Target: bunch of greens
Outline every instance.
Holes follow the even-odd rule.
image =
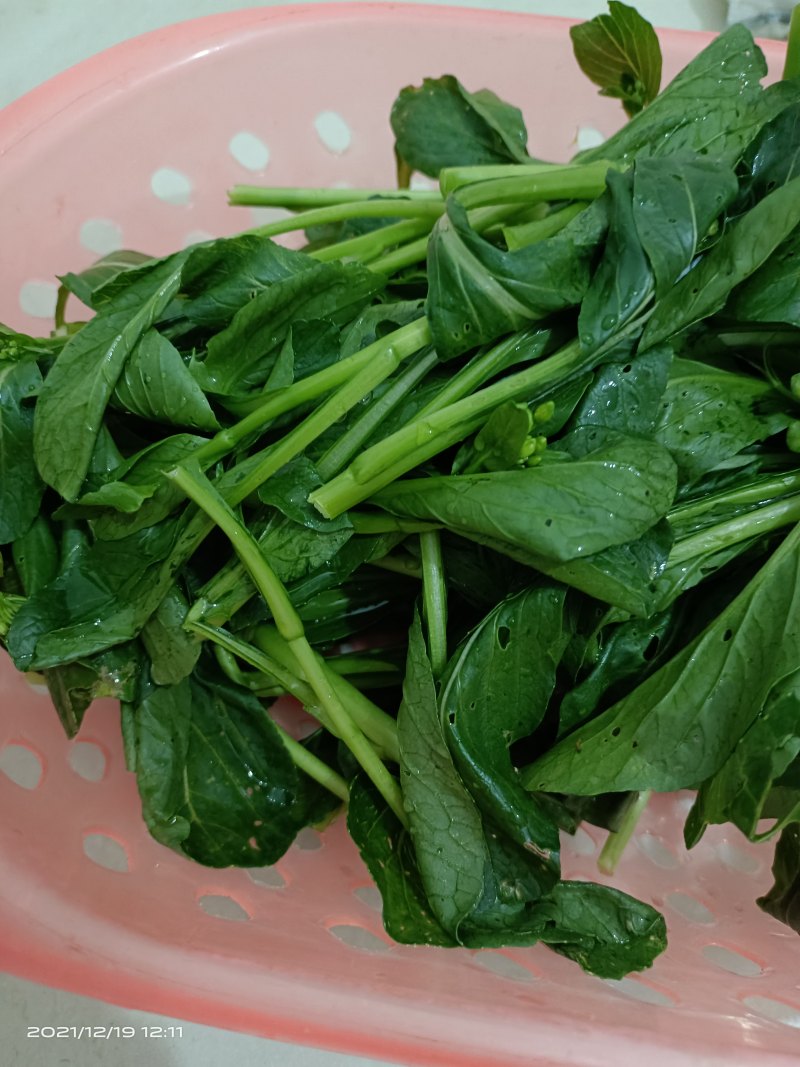
[[[606,144],[560,166],[530,157],[522,113],[487,90],[471,93],[450,75],[401,91],[392,112],[400,181],[398,190],[234,189],[233,202],[290,207],[290,219],[158,259],[124,251],[63,279],[56,328],[48,339],[0,330],[0,634],[18,669],[42,672],[69,737],[96,696],[118,697],[128,765],[137,778],[145,821],[156,840],[207,866],[261,866],[278,860],[304,825],[321,825],[346,804],[348,827],[383,895],[385,925],[397,941],[474,947],[544,943],[598,975],[616,977],[648,966],[665,945],[664,919],[649,906],[607,886],[561,879],[558,836],[585,821],[613,830],[603,860],[611,868],[651,790],[699,789],[685,832],[692,845],[710,823],[731,822],[753,840],[780,833],[775,887],[762,906],[797,928],[800,875],[800,410],[800,82],[789,78],[764,90],[765,59],[741,26],[717,38],[659,95],[661,57],[655,33],[630,7],[612,1],[609,13],[571,31],[580,67],[632,117]],[[268,712],[285,693],[297,699],[319,726],[307,736],[293,737]],[[289,230],[306,231],[306,248],[292,252],[272,239]],[[65,321],[70,294],[94,312],[87,322]],[[408,189],[412,171],[436,177],[437,189]]]

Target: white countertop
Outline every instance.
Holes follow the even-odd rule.
[[[233,1063],[241,1067],[380,1067],[376,1061],[284,1044],[183,1022],[182,1037],[139,1039],[110,1045],[101,1041],[27,1038],[28,1026],[88,1025],[95,1026],[175,1025],[176,1020],[136,1012],[0,975],[0,1032],[4,1048],[2,1061],[12,1067],[138,1067],[144,1061],[151,1067],[218,1067]],[[51,76],[98,51],[134,35],[187,18],[245,7],[273,6],[269,3],[248,4],[235,0],[0,0],[0,37],[3,59],[0,69],[0,107]],[[726,24],[728,0],[637,0],[638,10],[658,26],[719,30]],[[447,6],[470,6],[588,18],[607,8],[601,0],[461,0],[437,0]]]

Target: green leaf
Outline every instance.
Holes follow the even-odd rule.
[[[37,364],[31,360],[25,359],[18,362],[0,363],[0,544],[8,543],[23,535],[38,512],[45,488],[36,468],[33,453],[34,408],[28,401],[40,391],[42,380]]]
[[[541,939],[557,952],[579,963],[584,970],[601,978],[619,979],[631,972],[647,969],[667,946],[666,929],[663,917],[649,905],[612,888],[591,883],[564,881],[554,887],[548,897],[537,906],[536,915],[542,924]]]
[[[31,596],[15,618],[8,636],[8,649],[19,670],[43,669],[86,657],[136,636],[172,584],[174,571],[170,556],[180,548],[186,523],[167,521],[116,541],[100,541],[79,547],[69,558],[65,568],[55,579]]]
[[[633,170],[633,217],[636,229],[655,276],[657,299],[667,295],[670,289],[691,263],[702,241],[706,238],[713,223],[732,203],[739,189],[733,170],[718,161],[674,156],[667,159],[638,159]]]
[[[783,323],[800,328],[800,231],[794,231],[783,243],[779,245],[762,266],[733,291],[724,312],[740,321],[753,322]]]
[[[564,611],[565,589],[547,585],[528,589],[499,603],[470,634],[448,664],[440,700],[442,729],[462,778],[478,804],[510,837],[549,867],[552,853],[557,856],[560,847],[557,829],[537,800],[522,788],[509,754],[510,744],[533,733],[542,721],[555,687],[557,667],[571,635]]]
[[[44,676],[51,699],[68,738],[74,737],[79,731],[85,712],[94,700],[104,698],[127,701],[132,700],[138,684],[142,666],[141,653],[136,642],[130,642],[96,655],[44,671]]]
[[[609,14],[600,14],[590,21],[569,28],[576,59],[581,69],[592,82],[600,88],[602,95],[620,99],[629,117],[639,112],[658,95],[661,80],[662,58],[658,38],[650,23],[633,8],[616,0],[609,0]]]
[[[768,194],[749,211],[727,227],[720,239],[699,261],[696,266],[682,277],[657,305],[645,329],[641,343],[643,350],[669,339],[688,327],[717,312],[723,307],[732,289],[753,274],[800,222],[800,176]]]
[[[174,686],[147,688],[135,709],[136,772],[144,819],[156,840],[209,867],[262,866],[280,859],[308,818],[307,790],[278,732],[260,702],[244,690],[226,683],[191,677]]]
[[[152,257],[134,250],[116,250],[100,258],[89,267],[78,273],[69,272],[59,278],[63,288],[74,295],[89,308],[96,310],[105,301],[109,299],[109,290],[103,291],[105,286],[114,280],[129,282],[134,280],[133,272],[144,267],[148,269],[154,266],[156,261]]]
[[[411,171],[418,171],[435,178],[443,167],[528,161],[526,128],[520,111],[486,89],[470,94],[453,75],[445,75],[437,79],[425,78],[421,87],[410,86],[402,90],[392,107],[390,121],[396,140],[395,149],[398,159]]]
[[[465,209],[450,196],[446,213],[433,228],[428,247],[428,293],[426,308],[436,349],[441,359],[450,359],[477,345],[490,342],[511,331],[521,329],[551,312],[580,304],[589,286],[591,258],[606,230],[605,206],[598,200],[552,237],[517,251],[502,251],[470,228]]]
[[[752,724],[739,740],[730,757],[716,774],[702,785],[686,824],[687,845],[696,844],[708,824],[731,822],[752,840],[774,835],[785,821],[780,819],[764,836],[757,828],[773,786],[800,752],[800,671],[785,678],[780,679],[770,692]],[[787,821],[800,820],[800,792],[793,810],[789,812]]]
[[[757,904],[767,913],[800,933],[800,823],[793,823],[783,830],[777,844],[773,866],[774,885],[766,895],[758,899]]]
[[[667,385],[672,357],[672,351],[665,346],[653,349],[626,362],[605,364],[595,372],[594,379],[576,408],[569,425],[571,429],[582,427],[596,427],[623,432],[632,436],[652,437],[662,406],[662,398]]]
[[[233,316],[252,299],[268,288],[311,269],[315,262],[303,253],[284,248],[270,239],[254,234],[243,234],[204,243],[190,250],[182,278],[182,289],[187,298],[182,307],[182,313],[194,324],[215,329],[226,327]]]
[[[424,314],[424,300],[410,300],[382,303],[365,308],[342,332],[340,358],[345,358],[352,355],[385,336],[394,329],[415,321]]]
[[[93,319],[68,341],[44,381],[36,408],[34,423],[34,452],[41,477],[67,500],[75,500],[80,492],[109,400],[131,352],[141,337],[157,320],[178,290],[185,253],[180,253],[145,273],[102,308]]]
[[[142,630],[141,639],[150,658],[151,679],[158,685],[175,685],[192,673],[201,653],[201,643],[183,628],[188,610],[188,603],[177,586],[173,586],[161,602]]]
[[[686,647],[604,713],[563,740],[522,774],[527,789],[585,795],[606,792],[652,789],[662,791],[694,787],[718,772],[759,713],[775,683],[800,667],[800,527],[796,528],[727,607]]]
[[[116,385],[114,399],[126,410],[145,419],[166,424],[213,432],[219,429],[219,424],[206,398],[174,345],[155,329],[145,332],[133,350]]]
[[[271,477],[258,491],[259,499],[264,503],[274,506],[295,523],[320,532],[330,534],[345,530],[352,530],[352,525],[346,513],[333,520],[325,520],[313,505],[308,503],[308,497],[311,492],[323,484],[314,464],[306,456],[302,455],[297,457]]]
[[[443,928],[432,913],[423,888],[410,836],[365,776],[359,775],[351,783],[347,822],[348,829],[381,894],[383,905],[383,920],[386,931],[394,940],[402,944],[422,944],[450,947],[458,944]]]
[[[766,60],[746,28],[738,23],[722,33],[703,49],[649,105],[601,145],[580,154],[581,162],[601,159],[628,162],[651,156],[664,156],[679,153],[697,153],[733,164],[762,124],[787,103],[785,92],[762,91],[759,80],[767,74]]]
[[[322,263],[311,260],[307,269],[278,281],[259,291],[233,317],[228,325],[209,341],[206,359],[193,365],[193,373],[203,390],[223,395],[240,394],[263,385],[295,320],[327,319],[342,326],[382,288],[383,281],[380,276],[356,263]]]
[[[59,568],[59,548],[51,525],[47,518],[40,512],[25,532],[12,543],[12,558],[23,589],[27,595],[32,595],[55,578]]]
[[[625,437],[574,461],[545,463],[528,469],[481,474],[410,479],[393,483],[372,497],[374,503],[396,515],[443,522],[449,529],[512,555],[516,549],[560,563],[636,539],[665,516],[672,502],[676,485],[674,464],[665,449],[656,443]],[[624,511],[615,505],[620,498],[627,502]]]
[[[765,439],[787,427],[792,419],[782,398],[762,379],[723,370],[707,364],[680,359],[673,362],[656,430],[656,439],[670,451],[678,467],[682,482],[692,482],[751,444]]]
[[[448,933],[459,941],[459,927],[480,901],[483,891],[483,869],[487,861],[482,821],[476,806],[456,772],[440,725],[435,686],[418,615],[416,615],[409,635],[408,656],[402,702],[398,715],[398,732],[401,754],[400,775],[404,801],[423,885],[435,917]]]
[[[792,102],[761,128],[758,134],[748,146],[741,161],[741,169],[745,172],[741,182],[741,199],[744,203],[757,201],[773,190],[800,175],[800,102]]]
[[[630,172],[622,173],[610,170],[607,175],[608,233],[603,256],[592,277],[591,283],[581,305],[578,321],[578,331],[582,348],[591,349],[600,346],[636,317],[652,298],[654,282],[650,266],[634,221],[633,202],[633,176]]]

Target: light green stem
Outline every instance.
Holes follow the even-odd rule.
[[[262,237],[271,237],[312,227],[344,221],[351,218],[386,218],[390,217],[424,219],[430,224],[440,217],[444,210],[443,201],[399,199],[395,198],[390,200],[364,200],[311,209],[292,216],[252,228],[249,232]]]
[[[694,558],[764,534],[773,532],[787,525],[800,521],[800,495],[795,495],[786,499],[778,500],[761,508],[754,509],[712,526],[677,541],[670,552],[668,566],[674,566]]]
[[[431,666],[434,678],[440,678],[447,664],[447,595],[441,546],[440,533],[436,531],[419,534],[422,564],[424,617],[426,623]]]
[[[395,762],[400,761],[395,721],[344,678],[331,668],[323,658],[315,653],[323,670],[328,674],[329,683],[338,695],[340,700],[347,705],[351,717],[355,723],[379,749],[385,756]],[[277,628],[268,624],[261,624],[256,629],[252,637],[257,646],[302,680],[306,678],[303,668],[289,643],[284,639]]]
[[[423,575],[422,569],[418,561],[409,555],[389,555],[370,561],[369,565],[390,572],[417,579],[421,579]]]
[[[441,202],[441,196],[438,190],[409,190],[383,189],[311,187],[267,187],[238,184],[228,192],[228,203],[232,206],[280,207],[295,211],[303,211],[323,207],[357,203],[377,198],[396,200]]]
[[[516,251],[553,236],[562,230],[570,221],[584,210],[589,204],[585,201],[579,201],[568,205],[542,218],[518,225],[503,227],[503,234],[507,247],[511,251]]]
[[[608,837],[598,858],[598,869],[605,874],[614,874],[617,866],[633,834],[640,819],[650,800],[651,792],[645,791],[638,794],[635,799],[628,808],[618,831],[609,833]]]
[[[316,695],[336,731],[367,775],[404,825],[407,821],[399,785],[377,755],[370,742],[354,722],[331,683],[330,678],[306,639],[302,621],[293,606],[286,590],[260,551],[258,544],[199,468],[176,468],[167,473],[225,534],[247,569],[256,587],[264,598],[280,633],[296,657],[306,680]]]
[[[787,80],[800,76],[800,5],[796,4],[792,12],[782,79]]]

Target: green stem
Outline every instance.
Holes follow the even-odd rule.
[[[527,176],[545,174],[554,169],[563,170],[564,165],[538,162],[520,164],[471,165],[447,167],[442,169],[439,174],[439,185],[442,195],[446,197],[458,189],[481,182],[505,178],[511,176]]]
[[[265,400],[257,400],[254,409],[236,423],[218,433],[193,453],[193,459],[204,465],[211,465],[231,452],[249,437],[262,431],[276,418],[306,404],[335,389],[352,384],[356,376],[372,366],[377,357],[384,356],[387,350],[409,356],[430,342],[430,332],[426,319],[419,319],[370,344],[358,352],[286,387],[273,393]]]
[[[312,493],[309,499],[325,517],[332,518],[362,501],[387,484],[465,436],[480,424],[484,416],[506,401],[535,397],[536,392],[595,364],[599,352],[582,353],[578,340],[574,340],[552,356],[432,413],[421,417],[389,437],[364,451],[345,471]]]
[[[434,678],[440,678],[447,664],[447,595],[441,546],[440,533],[436,531],[419,534],[422,565],[424,617],[426,622],[431,666]]]
[[[650,799],[651,791],[645,791],[638,794],[628,808],[618,831],[610,833],[598,858],[598,868],[605,874],[614,874],[623,854]]]
[[[329,683],[336,692],[340,700],[348,706],[350,716],[358,728],[363,731],[388,759],[399,762],[396,722],[330,666],[322,657],[315,653],[322,669],[327,673]],[[282,636],[277,628],[268,624],[262,624],[257,627],[253,635],[254,643],[299,678],[307,680],[304,669],[292,647]]]
[[[257,543],[199,468],[174,468],[168,475],[206,514],[223,532],[249,572],[254,583],[266,602],[279,632],[297,658],[305,678],[321,704],[335,729],[362,768],[403,824],[408,824],[398,783],[381,761],[367,738],[353,721],[333,686],[329,675],[306,639],[302,621],[293,606],[286,590],[260,551]]]
[[[248,232],[263,237],[271,237],[312,227],[344,221],[353,218],[391,218],[389,217],[424,219],[430,224],[443,214],[444,208],[443,201],[425,201],[394,198],[390,200],[371,200],[357,201],[312,209],[250,229]]]
[[[375,269],[371,262],[388,249],[402,244],[407,241],[422,237],[427,243],[427,236],[431,227],[429,219],[414,219],[388,225],[368,233],[341,241],[309,253],[315,259],[323,262],[333,260],[358,259]]]
[[[457,199],[467,209],[498,203],[530,203],[542,200],[592,200],[601,195],[605,188],[607,171],[614,165],[606,161],[598,161],[593,163],[550,167],[547,171],[531,172],[531,168],[524,166],[518,168],[510,167],[506,176],[477,182],[458,190]],[[454,191],[447,188],[447,193]]]
[[[383,512],[351,512],[348,516],[356,534],[373,535],[396,532],[400,533],[415,534],[440,529],[440,524],[421,520],[399,518]]]
[[[570,221],[584,210],[589,204],[585,201],[577,201],[549,214],[543,218],[518,225],[503,227],[503,234],[507,247],[511,251],[516,251],[553,236],[562,230]]]
[[[357,454],[364,444],[386,418],[439,361],[435,351],[420,354],[402,374],[395,380],[381,397],[372,403],[364,413],[327,451],[316,464],[319,475],[324,480],[331,478]]]
[[[386,571],[417,579],[421,579],[424,576],[419,562],[412,557],[407,555],[388,555],[378,559],[370,561],[370,565]]]
[[[765,504],[775,498],[800,491],[800,471],[776,475],[766,479],[756,480],[746,485],[705,496],[699,500],[674,507],[668,516],[672,526],[684,525],[697,518],[701,518],[718,509],[737,505],[758,504]]]
[[[668,566],[678,565],[688,560],[764,534],[773,532],[784,526],[800,521],[800,495],[795,495],[787,499],[776,501],[764,507],[751,510],[677,541],[670,552]]]
[[[277,729],[296,766],[321,785],[346,803],[349,798],[349,791],[345,779],[295,739],[283,728],[272,720]]]
[[[337,422],[396,369],[403,360],[431,342],[428,321],[423,318],[397,330],[381,340],[377,346],[368,346],[373,349],[371,360],[365,366],[279,441],[247,459],[223,476],[219,486],[226,489],[225,496],[229,503],[238,504],[252,494],[268,479],[315,440],[326,430]],[[191,460],[198,458],[196,452]]]
[[[782,76],[783,80],[787,80],[800,76],[800,5],[795,5],[791,17],[785,60]]]
[[[363,189],[308,187],[267,187],[238,184],[228,192],[228,204],[233,206],[279,207],[297,211],[303,211],[317,208],[356,203],[378,198],[397,200],[442,202],[438,190],[405,190],[401,192],[395,189]]]

